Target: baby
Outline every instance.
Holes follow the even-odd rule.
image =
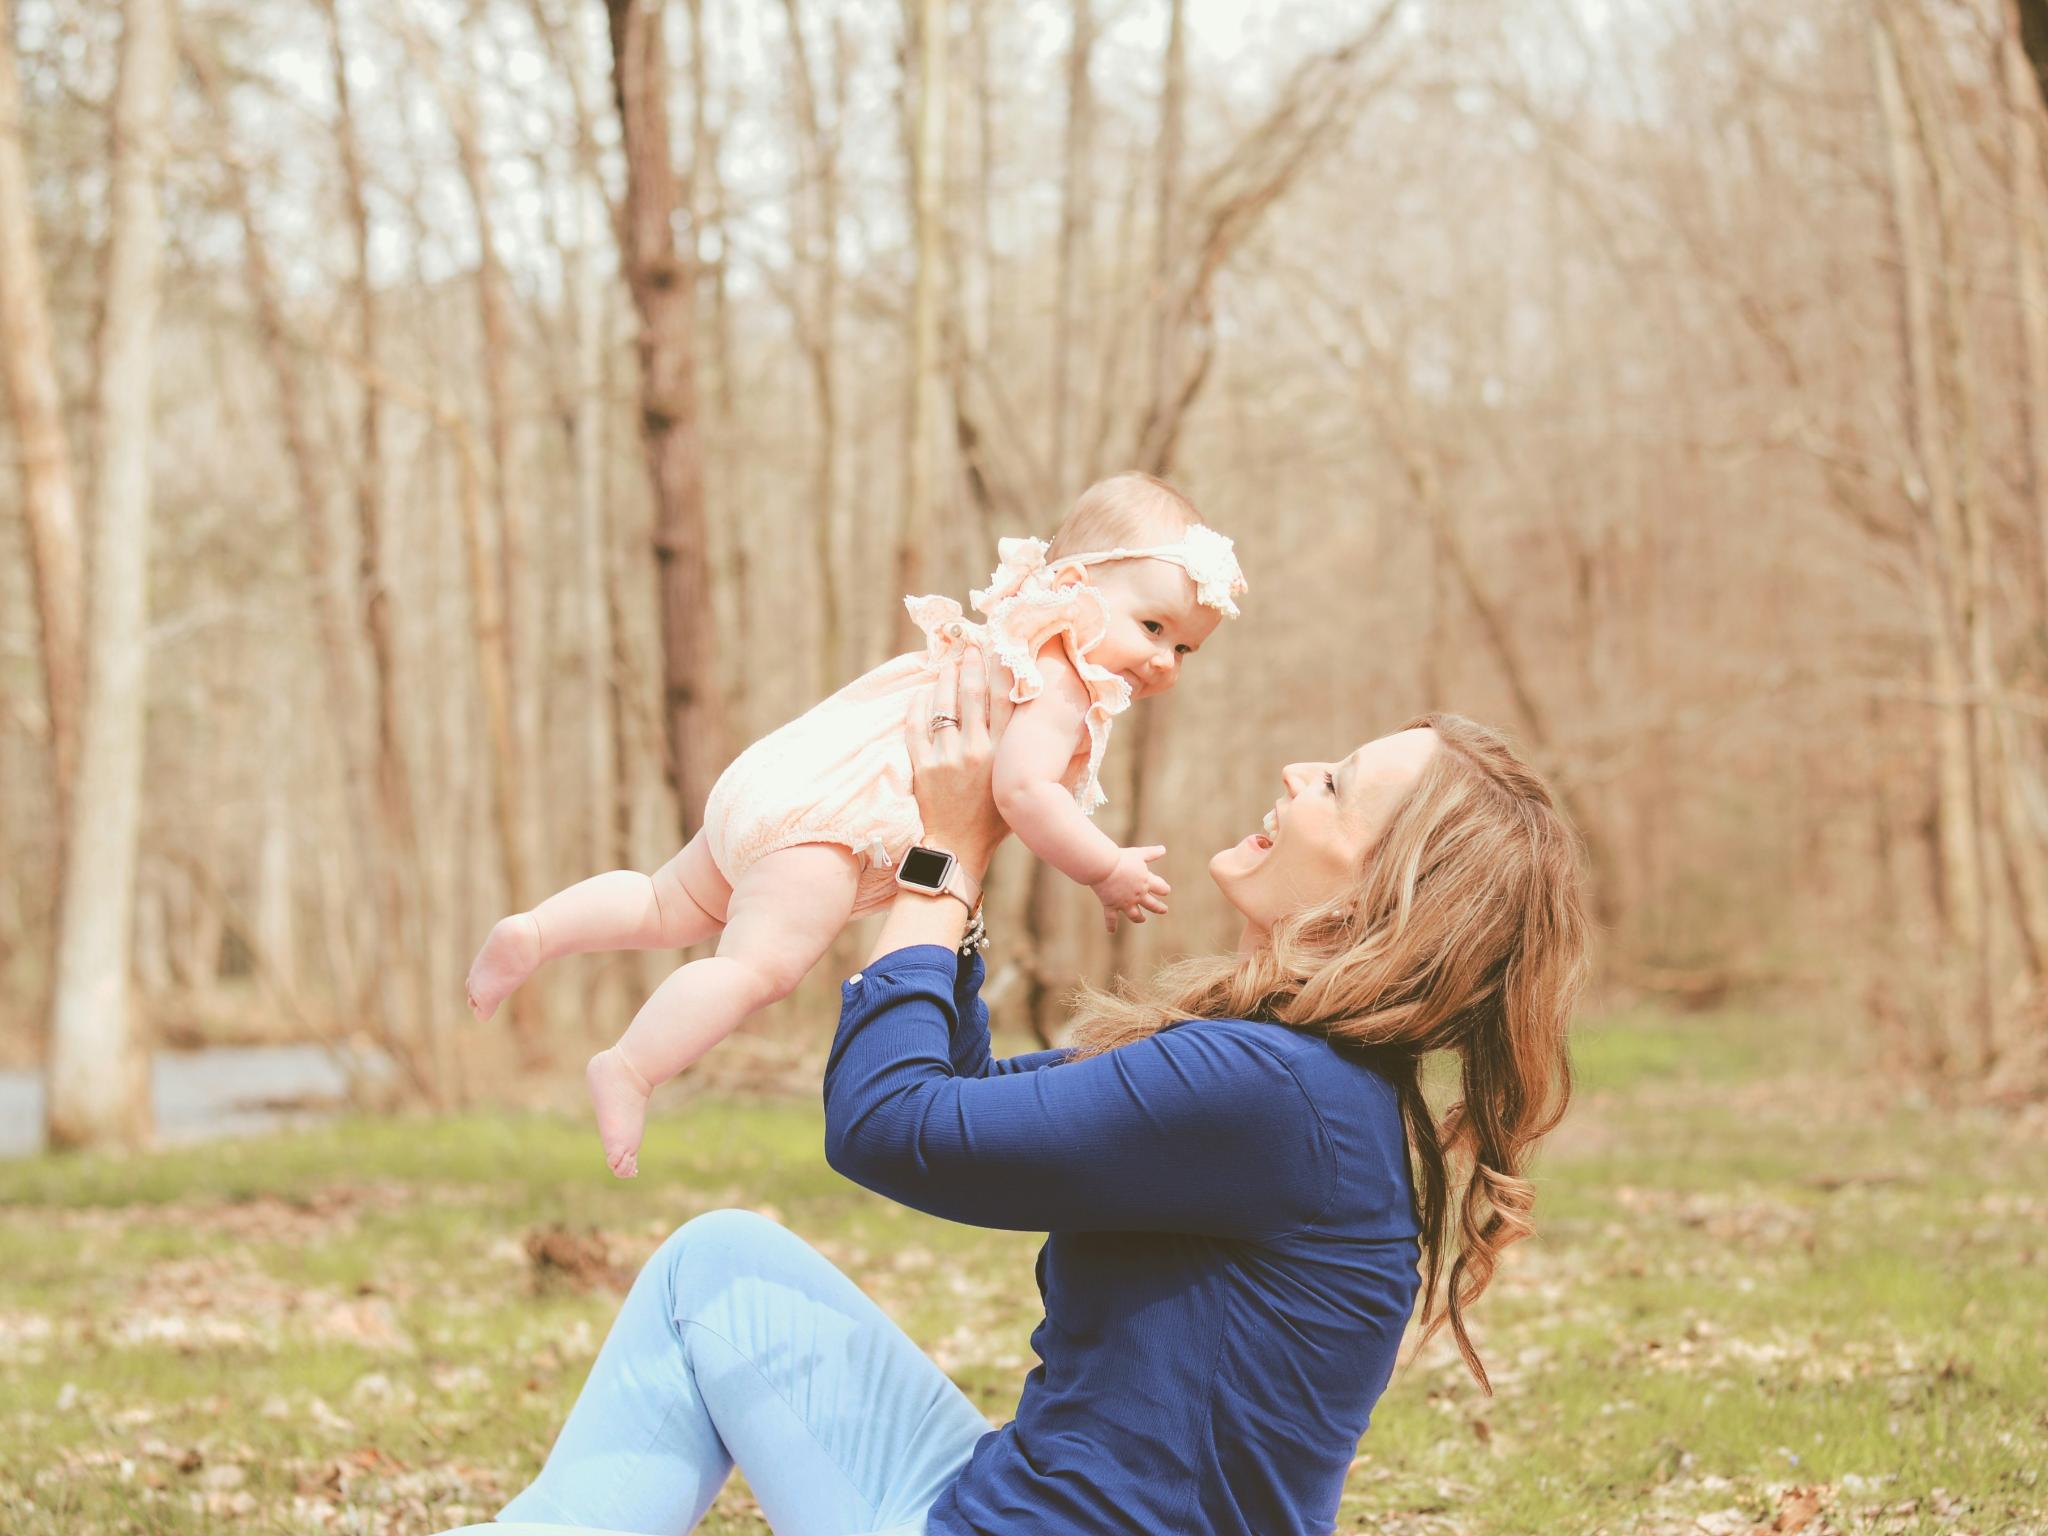
[[[495,924],[467,975],[468,1002],[483,1020],[545,960],[586,951],[686,947],[717,936],[717,954],[679,967],[651,995],[616,1044],[591,1058],[586,1073],[606,1160],[615,1176],[633,1177],[651,1089],[689,1066],[756,1010],[791,993],[852,918],[887,904],[896,892],[898,865],[923,835],[903,733],[910,703],[962,646],[977,646],[990,662],[995,802],[1026,847],[1100,899],[1108,926],[1164,910],[1168,884],[1149,868],[1162,846],[1122,848],[1088,819],[1106,799],[1097,779],[1113,721],[1134,699],[1164,693],[1246,588],[1229,539],[1201,525],[1190,501],[1163,480],[1130,472],[1085,490],[1052,541],[1005,539],[990,587],[970,595],[985,624],[942,595],[904,600],[928,646],[888,661],[741,752],[711,788],[699,832],[653,875],[621,870],[593,876]],[[974,908],[979,892],[948,887]],[[958,723],[934,716],[934,732]]]

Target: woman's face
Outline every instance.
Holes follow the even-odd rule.
[[[1367,742],[1342,761],[1289,763],[1281,770],[1282,791],[1264,827],[1212,857],[1208,871],[1226,898],[1247,919],[1247,941],[1254,941],[1285,915],[1334,897],[1351,885],[1399,803],[1418,780],[1437,743],[1434,732],[1423,726]]]

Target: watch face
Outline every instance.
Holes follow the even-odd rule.
[[[914,847],[905,854],[899,868],[899,880],[934,891],[940,890],[951,863],[950,856],[920,847]]]

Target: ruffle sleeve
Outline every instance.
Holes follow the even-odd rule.
[[[1011,701],[1022,704],[1038,697],[1046,686],[1040,658],[1049,645],[1060,644],[1090,695],[1085,720],[1089,741],[1087,768],[1073,790],[1078,806],[1089,815],[1107,801],[1098,778],[1114,717],[1129,707],[1132,692],[1124,679],[1087,658],[1108,630],[1108,615],[1099,591],[1085,582],[1056,588],[1043,581],[1029,581],[985,610],[990,651],[1012,673]]]
[[[1001,562],[987,587],[969,594],[976,610],[986,617],[985,625],[966,620],[960,603],[941,594],[905,598],[907,612],[927,639],[925,663],[934,670],[964,643],[981,643],[1013,676],[1009,697],[1016,704],[1029,703],[1045,690],[1041,658],[1047,646],[1059,644],[1090,695],[1085,721],[1090,746],[1086,768],[1072,788],[1078,807],[1090,815],[1108,800],[1098,781],[1113,718],[1129,707],[1132,692],[1123,678],[1087,658],[1107,632],[1108,614],[1099,590],[1085,582],[1056,587],[1045,572],[1047,544],[1035,538],[1001,539],[998,549]]]
[[[965,618],[963,607],[954,599],[941,595],[905,596],[905,607],[912,621],[925,636],[927,641],[925,663],[932,669],[959,649],[981,627]]]

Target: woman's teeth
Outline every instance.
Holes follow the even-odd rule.
[[[1277,833],[1277,812],[1269,810],[1262,822],[1262,829],[1269,837]]]

